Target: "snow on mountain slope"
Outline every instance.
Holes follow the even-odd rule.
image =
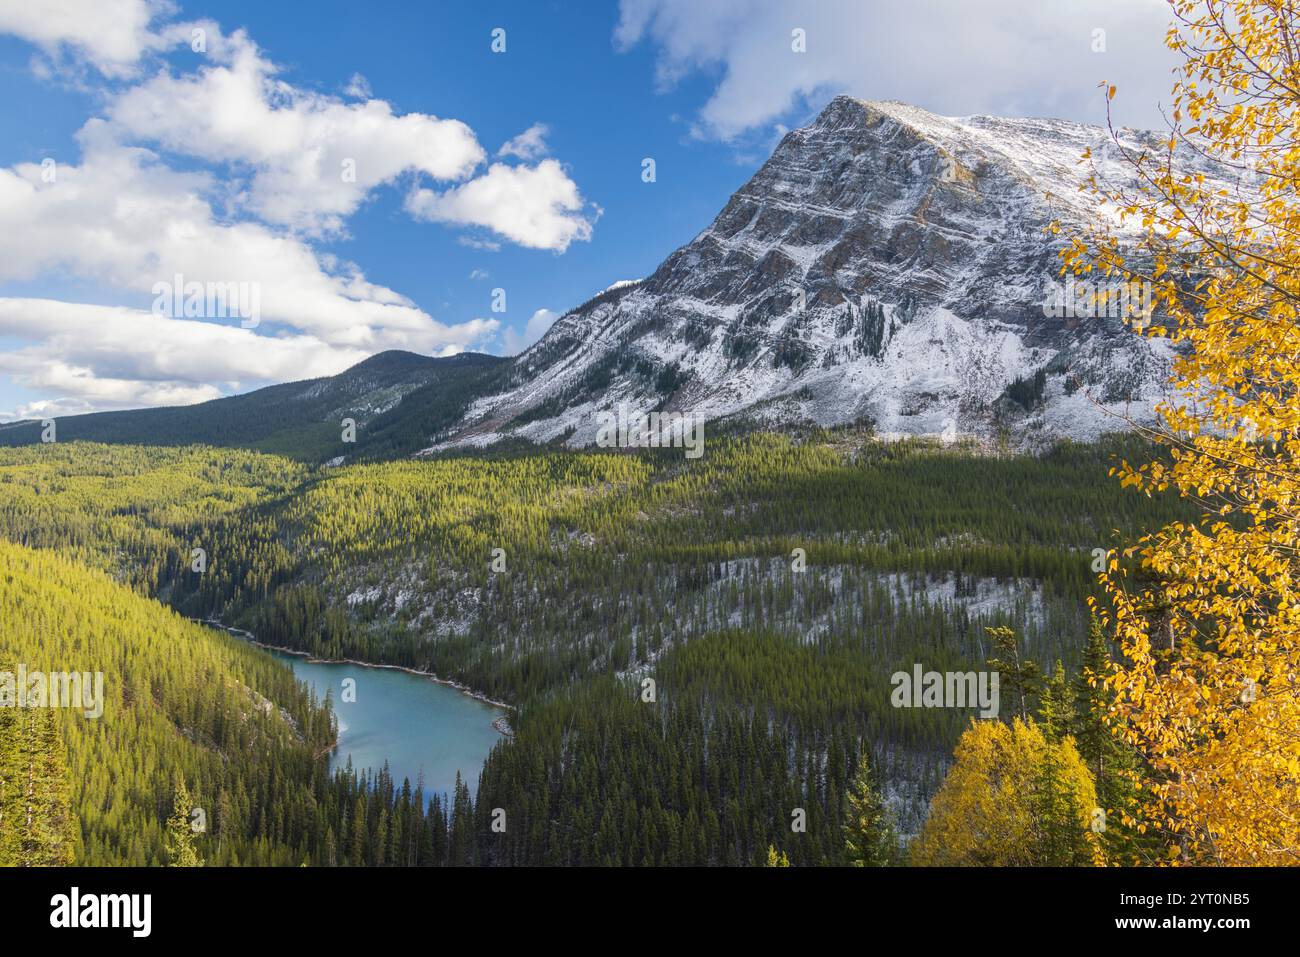
[[[1058,276],[1060,240],[1044,232],[1053,219],[1075,225],[1100,212],[1094,200],[1078,191],[1081,153],[1090,147],[1106,178],[1120,182],[1126,173],[1102,129],[1062,121],[940,117],[908,105],[837,97],[809,127],[787,134],[766,164],[731,199],[712,224],[644,280],[615,284],[555,322],[545,337],[517,358],[505,391],[474,401],[459,427],[436,438],[438,445],[489,443],[511,434],[542,442],[563,435],[572,446],[595,442],[599,413],[626,402],[631,409],[680,411],[716,420],[742,416],[772,425],[812,422],[829,425],[869,418],[883,434],[1009,434],[1022,445],[1064,435],[1085,438],[1124,427],[1122,414],[1145,421],[1162,395],[1171,353],[1166,344],[1136,337],[1118,318],[1048,318],[1042,309]],[[1156,143],[1154,133],[1124,132],[1132,146]],[[1029,400],[1008,397],[1008,385],[1030,383]]]

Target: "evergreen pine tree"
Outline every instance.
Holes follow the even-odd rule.
[[[474,823],[473,806],[468,787],[463,781],[458,770],[454,787],[454,796],[450,826],[449,853],[449,863],[454,866],[474,865]]]
[[[867,755],[864,751],[859,755],[857,771],[852,780],[846,798],[844,832],[845,848],[850,864],[859,867],[877,867],[891,865],[896,859],[898,851],[897,837],[887,808],[875,783]]]
[[[1000,693],[1010,693],[1016,703],[1017,716],[1028,721],[1028,700],[1037,690],[1041,681],[1041,671],[1036,663],[1027,659],[1022,661],[1019,649],[1019,638],[1011,628],[1004,626],[984,628],[998,656],[987,660],[989,667],[998,672]]]
[[[1067,754],[1065,749],[1074,750],[1070,741],[1053,741],[1044,729],[1044,739],[1047,744],[1039,756],[1031,804],[1036,847],[1034,859],[1039,866],[1087,866],[1094,863],[1094,840],[1088,833],[1088,821],[1081,816],[1077,798],[1077,787],[1067,778],[1071,765],[1077,768],[1078,754]]]
[[[1060,743],[1065,737],[1074,733],[1076,723],[1074,701],[1062,662],[1058,658],[1052,675],[1044,682],[1040,699],[1038,713],[1043,732],[1048,741],[1054,744]]]
[[[1094,813],[1095,826],[1108,860],[1114,864],[1127,865],[1152,862],[1162,857],[1160,841],[1153,830],[1142,834],[1126,816],[1134,813],[1139,803],[1138,775],[1141,769],[1136,756],[1117,736],[1108,722],[1113,695],[1102,682],[1111,669],[1110,647],[1097,618],[1092,616],[1083,655],[1082,670],[1075,683],[1076,741],[1080,755],[1090,769],[1096,784],[1099,811]]]
[[[195,845],[190,816],[194,806],[190,794],[182,777],[178,776],[174,792],[172,812],[166,823],[165,845],[168,866],[179,867],[192,867],[203,866]]]

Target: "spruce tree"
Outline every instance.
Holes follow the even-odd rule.
[[[449,853],[449,863],[454,866],[467,866],[475,863],[474,854],[475,845],[473,803],[468,789],[458,770],[455,781],[453,805],[450,826]]]
[[[1112,763],[1120,746],[1106,721],[1112,697],[1102,682],[1110,671],[1111,659],[1107,641],[1102,632],[1100,623],[1096,617],[1091,616],[1087,641],[1083,652],[1082,667],[1075,683],[1076,743],[1081,756],[1090,769],[1097,784],[1100,796],[1105,794],[1105,783],[1113,770]]]
[[[864,752],[859,755],[857,771],[853,778],[846,796],[844,831],[845,850],[850,863],[858,867],[879,867],[894,864],[898,851],[897,839],[890,814],[876,785],[867,756]]]
[[[984,628],[998,656],[987,659],[988,666],[999,673],[999,683],[1000,693],[1010,693],[1016,703],[1017,716],[1028,721],[1028,700],[1038,689],[1041,679],[1041,671],[1034,661],[1027,659],[1022,661],[1019,649],[1019,638],[1011,628],[1004,626]]]
[[[1153,830],[1143,834],[1125,817],[1135,813],[1139,803],[1138,779],[1143,769],[1132,750],[1121,741],[1109,720],[1113,694],[1103,683],[1112,666],[1110,647],[1097,618],[1092,616],[1081,669],[1075,684],[1076,740],[1079,752],[1095,779],[1100,814],[1096,816],[1094,825],[1110,863],[1124,865],[1156,862],[1163,856],[1159,839]]]
[[[1033,861],[1040,866],[1087,866],[1094,863],[1094,839],[1090,839],[1087,829],[1090,821],[1081,815],[1077,797],[1077,787],[1068,778],[1072,766],[1077,769],[1078,758],[1069,742],[1052,741],[1044,728],[1044,739],[1047,744],[1039,756],[1031,807],[1036,848]]]
[[[1065,737],[1074,734],[1076,722],[1073,696],[1062,662],[1058,659],[1052,674],[1044,683],[1040,699],[1038,713],[1045,737],[1053,744],[1060,743]]]
[[[191,823],[190,815],[194,807],[191,796],[182,777],[178,776],[174,792],[172,812],[166,823],[165,845],[168,866],[179,867],[194,867],[203,865],[194,843],[194,833]]]

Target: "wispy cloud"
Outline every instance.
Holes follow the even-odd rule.
[[[498,150],[496,156],[501,157],[514,156],[526,161],[530,161],[545,156],[550,151],[544,139],[549,133],[548,127],[540,123],[535,123],[526,130],[504,143]]]
[[[1150,126],[1161,122],[1155,104],[1169,93],[1172,55],[1162,44],[1170,12],[1166,0],[1073,0],[1064,3],[1027,0],[805,0],[622,0],[614,41],[624,50],[646,42],[657,50],[656,81],[664,89],[697,72],[714,82],[692,128],[697,136],[729,140],[756,132],[766,136],[775,122],[798,110],[820,106],[834,94],[845,93],[868,99],[901,99],[943,114],[1054,115],[1082,121],[1099,118],[1102,101],[1096,85],[1106,79],[1125,92],[1115,104],[1124,122]]]
[[[561,313],[543,308],[535,311],[528,321],[522,333],[518,333],[508,327],[502,330],[501,339],[504,351],[508,355],[517,354],[542,338]]]

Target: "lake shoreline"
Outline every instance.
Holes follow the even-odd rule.
[[[450,687],[466,696],[508,712],[516,710],[513,705],[492,699],[459,682],[441,678],[434,673],[398,665],[366,662],[353,659],[325,659],[314,656],[309,652],[261,642],[250,632],[227,625],[215,619],[192,619],[199,622],[241,637],[245,641],[258,647],[306,659],[308,663],[331,664],[351,664],[359,667],[394,670],[422,677],[435,683]],[[513,730],[509,723],[509,714],[496,716],[491,723],[494,730],[506,737],[513,737]]]

